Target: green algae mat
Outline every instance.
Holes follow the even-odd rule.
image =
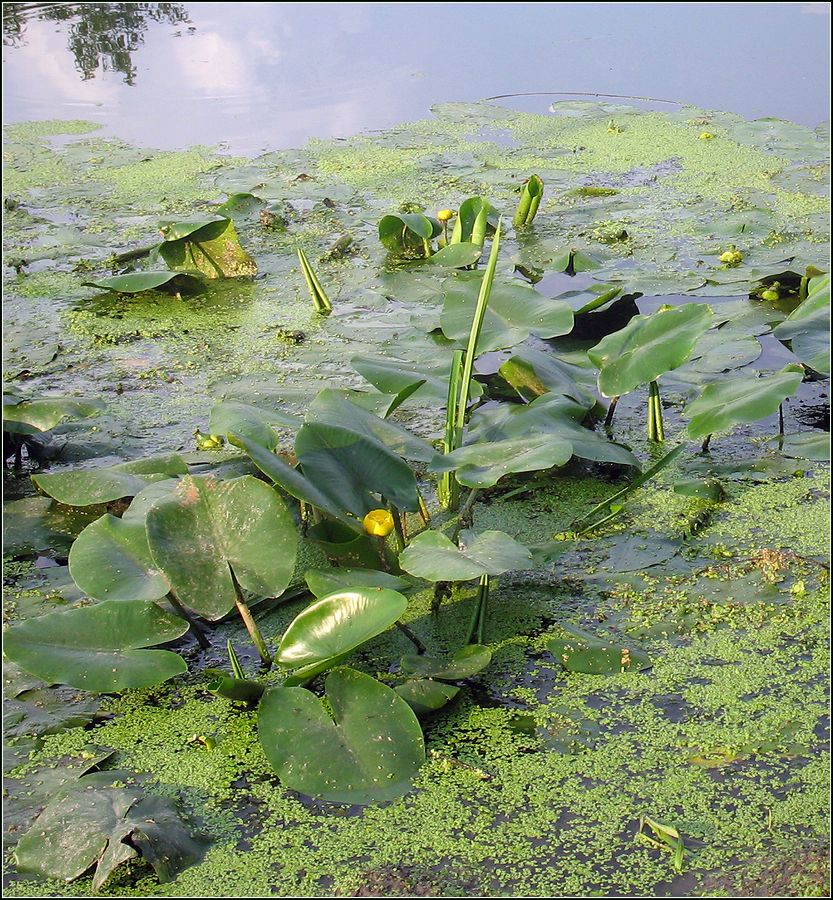
[[[4,865],[10,896],[551,896],[827,894],[829,821],[829,131],[693,108],[661,113],[618,104],[563,102],[538,116],[486,103],[440,105],[431,118],[374,134],[240,160],[204,147],[165,153],[98,138],[89,122],[40,122],[6,128],[4,148]]]

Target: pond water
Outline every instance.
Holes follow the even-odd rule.
[[[825,3],[723,4],[544,3],[489,4],[445,3],[4,3],[4,121],[79,117],[103,124],[109,133],[138,144],[166,149],[222,141],[230,151],[249,155],[268,149],[301,146],[311,137],[342,137],[425,116],[433,103],[535,92],[503,101],[525,111],[544,112],[552,101],[585,92],[656,98],[733,111],[748,117],[777,116],[813,127],[827,117],[829,104],[829,5]]]

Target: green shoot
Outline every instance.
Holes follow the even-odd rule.
[[[304,276],[312,302],[317,312],[322,315],[329,315],[332,310],[332,305],[326,293],[320,283],[315,273],[309,263],[304,251],[299,247],[297,252],[302,272]]]
[[[524,184],[519,203],[513,222],[515,228],[532,224],[543,196],[544,186],[542,179],[537,175],[532,175]]]

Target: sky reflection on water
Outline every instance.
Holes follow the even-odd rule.
[[[530,91],[594,92],[651,96],[735,111],[750,117],[776,116],[814,126],[827,117],[829,105],[829,3],[628,4],[528,3],[194,3],[85,4],[79,15],[56,22],[38,16],[77,13],[80,4],[4,4],[4,122],[51,118],[86,118],[103,124],[109,132],[132,142],[167,148],[224,141],[233,152],[252,154],[268,149],[303,145],[309,137],[342,137],[426,115],[432,103]],[[515,108],[544,112],[556,97],[537,96],[500,101]]]

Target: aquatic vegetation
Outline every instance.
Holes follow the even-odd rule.
[[[515,228],[531,225],[538,211],[544,190],[544,183],[539,176],[533,174],[524,184],[516,213],[513,220]]]
[[[604,884],[659,883],[686,858],[702,869],[727,859],[734,828],[747,828],[770,796],[765,785],[738,779],[750,810],[707,809],[724,798],[718,787],[678,770],[680,759],[718,760],[729,771],[740,747],[782,765],[779,717],[801,689],[772,675],[781,663],[815,673],[819,657],[808,610],[824,575],[804,557],[775,585],[729,577],[717,567],[776,538],[774,529],[735,537],[756,481],[775,480],[790,503],[821,509],[821,484],[807,459],[824,457],[824,436],[802,431],[761,446],[748,466],[724,461],[746,438],[727,434],[725,455],[694,457],[687,441],[765,419],[826,369],[829,280],[789,259],[822,258],[792,237],[781,251],[762,243],[784,220],[768,207],[713,216],[692,200],[697,229],[673,233],[674,249],[627,209],[646,198],[641,187],[597,175],[583,188],[565,174],[580,154],[552,155],[568,169],[528,168],[472,141],[475,154],[496,154],[500,167],[473,170],[452,187],[465,197],[457,215],[402,212],[379,247],[370,221],[408,196],[423,210],[454,196],[449,186],[354,189],[332,175],[345,147],[302,158],[276,157],[219,177],[230,199],[220,208],[255,254],[266,279],[250,286],[205,279],[199,308],[174,314],[163,345],[212,368],[211,389],[167,385],[188,428],[155,434],[147,453],[191,441],[198,420],[198,451],[37,474],[33,484],[45,494],[10,510],[30,535],[12,546],[61,552],[45,571],[67,608],[21,596],[11,608],[6,645],[30,684],[40,678],[121,696],[101,700],[116,716],[95,729],[169,789],[183,783],[189,807],[210,810],[207,828],[219,842],[206,862],[176,883],[187,892],[208,872],[226,885],[236,820],[253,818],[242,803],[259,804],[257,850],[285,864],[288,889],[329,890],[313,857],[411,859],[435,841],[457,863],[464,829],[472,861],[508,852],[504,867],[524,884],[544,884],[529,851],[530,835],[554,832],[552,811],[570,807],[578,837],[598,852],[624,853],[634,874],[604,875]],[[652,443],[666,430],[682,444],[657,459],[630,425],[636,397],[620,406],[620,444],[596,427],[605,414],[597,396],[627,395],[648,384]],[[539,209],[534,227],[503,234],[497,210],[516,202],[519,171],[540,170],[560,210]],[[293,256],[300,241],[315,260],[336,308],[326,317],[311,309]],[[642,121],[617,112],[615,133],[591,116],[582,124],[625,154]],[[704,301],[640,315],[637,300],[670,294],[702,295]],[[778,508],[796,554],[819,555],[818,540]],[[131,327],[138,298],[94,307],[97,318]],[[628,233],[628,266],[594,232],[609,221]],[[304,200],[274,228],[259,223],[259,209]],[[128,389],[110,401],[130,422],[144,400]],[[773,334],[791,364],[754,363]],[[496,844],[492,816],[498,786],[508,815]],[[668,722],[661,704],[678,693],[686,717]],[[48,739],[41,758],[80,739],[69,732]],[[245,316],[213,316],[264,291]],[[721,130],[704,151],[718,156],[732,140]],[[348,253],[327,254],[335,235],[351,236]],[[396,802],[342,817],[336,804],[369,805]],[[232,638],[228,670],[217,669],[217,649]],[[514,269],[540,274],[538,290],[509,274]],[[814,747],[810,712],[802,709],[802,740]],[[734,264],[719,259],[733,239],[744,249]],[[493,239],[486,271],[465,270],[479,262],[491,232]],[[531,724],[524,731],[509,724],[517,705]],[[245,874],[260,886],[275,876],[259,868]],[[580,290],[563,290],[575,272],[585,273]],[[338,890],[359,877],[340,866]],[[65,877],[53,860],[34,871]],[[778,704],[753,692],[776,685]],[[569,883],[583,891],[592,881],[589,871]],[[278,330],[302,334],[297,342],[275,340]],[[134,348],[120,348],[117,359],[133,365]],[[133,732],[142,733],[146,756],[135,753]],[[255,647],[250,647],[234,611],[242,613]],[[688,125],[687,162],[699,138]],[[814,784],[803,762],[790,771]],[[747,690],[756,715],[741,716]],[[761,640],[776,648],[763,666]],[[670,410],[663,422],[657,380]],[[801,814],[812,829],[817,803]],[[771,801],[789,822],[788,801]],[[17,706],[32,716],[25,689]],[[235,331],[249,331],[240,354]]]

